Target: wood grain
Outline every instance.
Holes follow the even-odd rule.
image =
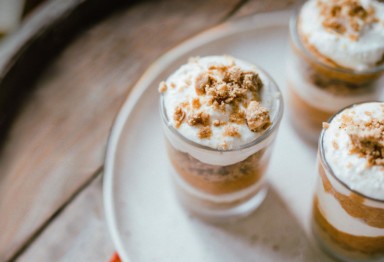
[[[289,0],[281,1],[283,0],[272,1],[268,0],[262,1],[255,0],[251,1],[247,1],[244,5],[242,5],[239,9],[231,18],[231,20],[233,20],[246,16],[252,15],[261,12],[268,12],[291,8],[296,5],[297,5],[306,0]]]
[[[2,146],[8,132],[13,119],[16,114],[22,110],[21,104],[27,97],[34,85],[34,80],[44,71],[45,67],[67,43],[71,41],[76,34],[91,23],[106,15],[115,8],[127,3],[131,3],[131,0],[110,0],[106,1],[94,0],[51,0],[37,10],[35,15],[29,15],[21,25],[18,31],[5,39],[1,44],[0,53],[0,146]]]
[[[41,262],[88,261],[98,261],[107,262],[109,258],[114,252],[114,248],[105,223],[102,199],[102,180],[100,175],[70,204],[60,215],[60,219],[53,221],[36,241],[31,245],[29,249],[18,258],[17,261],[24,262],[37,261]]]
[[[225,19],[238,2],[233,1],[186,1],[170,0],[138,3],[132,7],[117,13],[85,32],[60,54],[38,80],[33,92],[12,127],[9,137],[0,157],[0,261],[4,261],[12,257],[44,224],[82,185],[86,184],[94,172],[102,166],[105,147],[109,131],[114,117],[133,84],[152,61],[161,54],[185,38]]]

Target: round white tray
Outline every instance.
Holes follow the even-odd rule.
[[[236,223],[217,225],[206,223],[185,213],[176,200],[168,172],[169,164],[166,154],[160,125],[158,83],[192,56],[219,55],[226,54],[260,65],[275,79],[286,98],[286,88],[284,79],[285,65],[285,55],[289,44],[288,35],[288,24],[290,11],[261,14],[241,20],[224,24],[204,32],[178,46],[161,57],[149,68],[137,83],[121,110],[112,129],[106,156],[104,180],[104,195],[107,223],[117,250],[123,261],[212,262],[255,261],[332,261],[312,243],[309,225],[313,192],[316,179],[315,159],[317,150],[305,144],[293,131],[285,114],[280,128],[267,176],[270,184],[270,189],[266,199],[255,213],[249,217]]]

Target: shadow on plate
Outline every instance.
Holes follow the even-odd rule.
[[[208,224],[197,219],[193,219],[196,233],[207,248],[210,254],[209,261],[235,261],[323,261],[334,261],[313,244],[311,239],[306,234],[304,230],[284,202],[274,187],[270,187],[267,197],[260,207],[252,214],[248,217],[233,223],[223,224]]]

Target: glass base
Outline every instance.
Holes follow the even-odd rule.
[[[380,255],[378,256],[369,256],[356,252],[346,250],[334,243],[330,236],[326,233],[312,220],[311,227],[314,238],[317,243],[323,251],[331,257],[338,261],[351,262],[384,262],[384,257]]]
[[[186,210],[188,212],[204,220],[215,223],[236,221],[249,215],[258,208],[265,198],[267,194],[268,188],[262,180],[255,184],[238,192],[221,195],[212,195],[197,190],[189,185],[173,170],[173,178],[178,199],[181,204]]]

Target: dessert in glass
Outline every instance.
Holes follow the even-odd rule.
[[[161,113],[164,133],[166,138],[168,156],[172,165],[172,172],[177,193],[184,207],[192,213],[210,220],[225,220],[245,216],[257,208],[263,200],[267,191],[265,180],[265,175],[274,142],[283,112],[283,103],[280,91],[275,83],[268,74],[258,67],[238,59],[228,56],[209,56],[201,58],[191,58],[188,63],[183,65],[158,86],[161,93]]]
[[[384,102],[367,102],[348,107],[335,115],[328,123],[324,123],[324,128],[319,139],[319,152],[317,165],[319,176],[314,200],[312,226],[314,235],[324,250],[333,256],[344,261],[384,261]]]
[[[287,63],[287,78],[289,94],[289,106],[291,118],[294,127],[302,137],[311,142],[316,142],[321,130],[321,124],[342,108],[355,103],[376,100],[384,96],[380,87],[384,70],[384,3],[373,0],[308,0],[291,20],[290,25],[291,46]]]

